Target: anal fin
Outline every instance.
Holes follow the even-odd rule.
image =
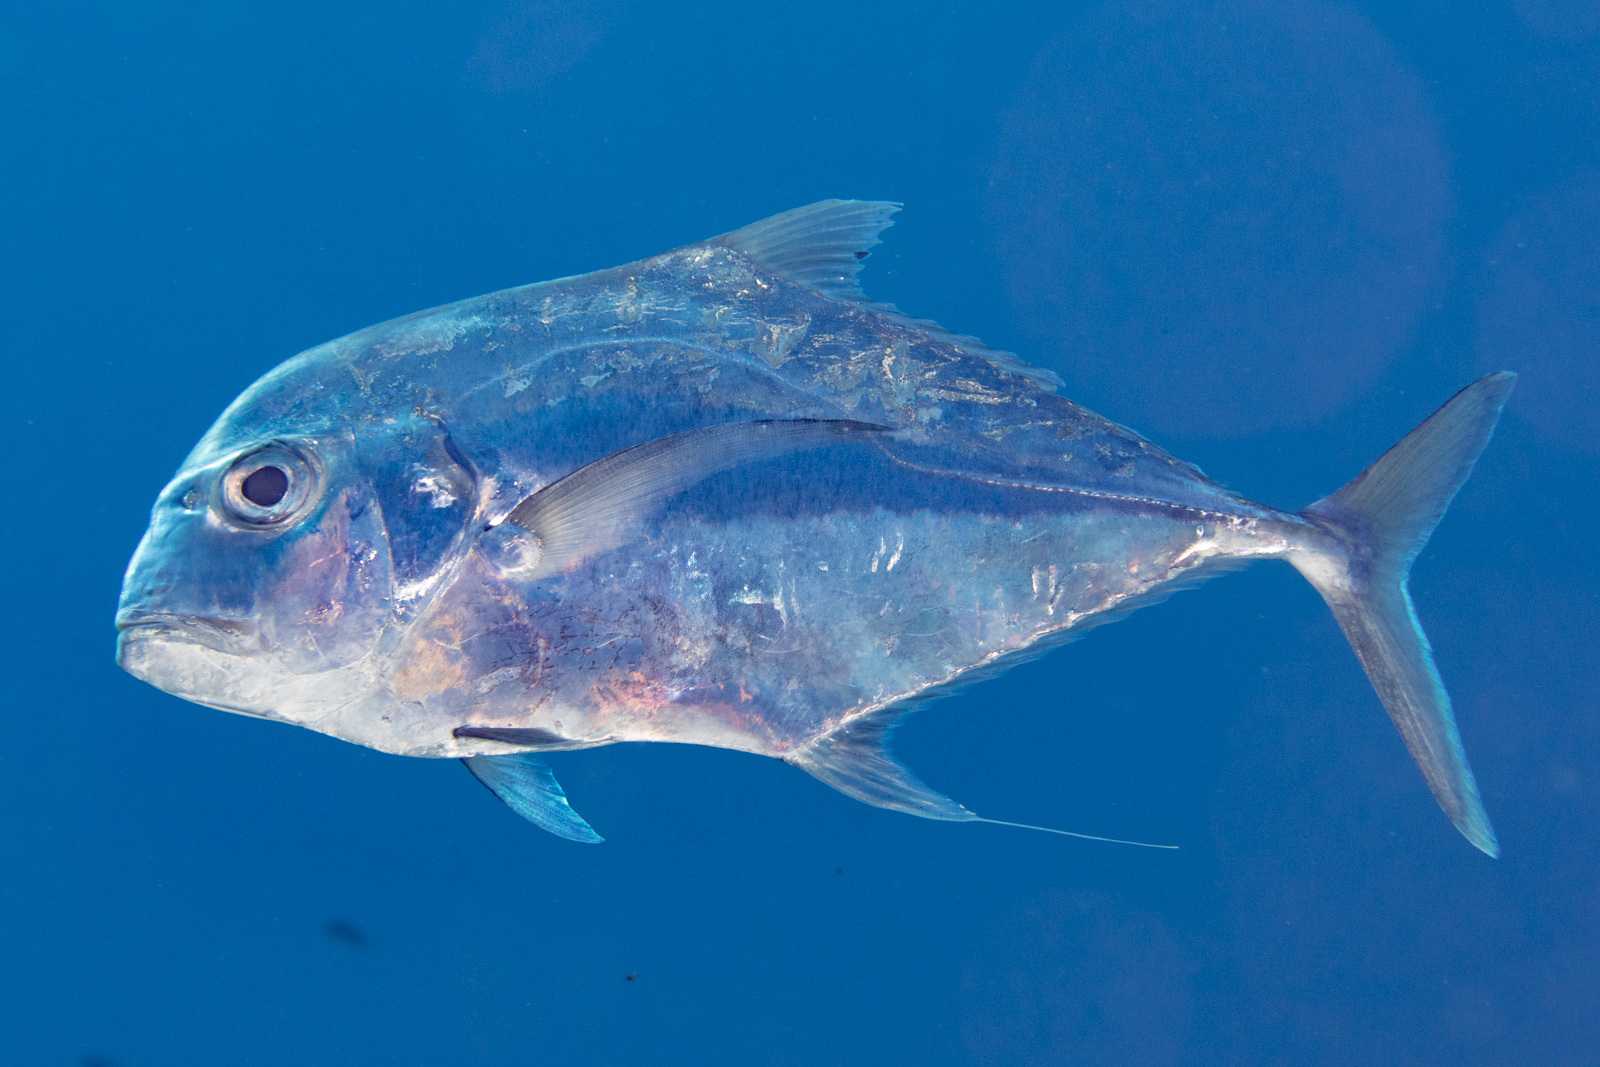
[[[899,714],[869,714],[844,724],[784,759],[844,794],[871,805],[933,819],[952,821],[975,821],[981,818],[951,799],[932,790],[888,751],[888,740]]]
[[[840,792],[871,805],[935,820],[973,822],[1044,832],[1084,840],[1170,850],[1178,847],[1062,830],[1056,828],[983,817],[930,788],[888,751],[888,741],[895,726],[906,711],[902,708],[863,716],[844,724],[784,759]]]
[[[493,793],[517,813],[548,832],[570,840],[587,843],[599,843],[604,840],[570,805],[563,790],[548,765],[536,757],[528,754],[472,756],[462,759],[462,763]]]

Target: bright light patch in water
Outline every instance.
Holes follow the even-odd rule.
[[[1043,51],[1005,116],[986,206],[1019,322],[1041,346],[1032,353],[1067,379],[1069,395],[1139,428],[1193,436],[1231,436],[1319,420],[1372,384],[1407,344],[1436,291],[1450,199],[1444,145],[1419,83],[1372,24],[1345,7],[1303,0],[1281,5],[1234,2],[1201,7],[1161,2],[1132,11],[1104,5]]]

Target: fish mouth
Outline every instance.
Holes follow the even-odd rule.
[[[117,613],[116,622],[120,644],[133,640],[173,640],[196,644],[224,653],[238,655],[246,653],[255,645],[258,631],[255,620],[191,615],[123,608]]]

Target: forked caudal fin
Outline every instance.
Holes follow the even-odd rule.
[[[1497,372],[1470,384],[1346,486],[1306,508],[1301,515],[1330,535],[1291,554],[1290,560],[1326,600],[1444,812],[1474,845],[1490,856],[1498,856],[1498,845],[1462,747],[1448,696],[1436,669],[1428,640],[1420,625],[1407,586],[1411,566],[1490,439],[1516,378],[1511,372]]]

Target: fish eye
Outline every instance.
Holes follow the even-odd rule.
[[[320,492],[319,468],[306,446],[279,441],[266,444],[237,458],[220,479],[220,509],[224,515],[237,523],[256,528],[285,526],[303,516],[315,502]]]
[[[241,492],[246,499],[262,508],[269,508],[279,503],[286,494],[289,486],[288,473],[280,467],[268,464],[259,468],[244,478],[241,484]]]

